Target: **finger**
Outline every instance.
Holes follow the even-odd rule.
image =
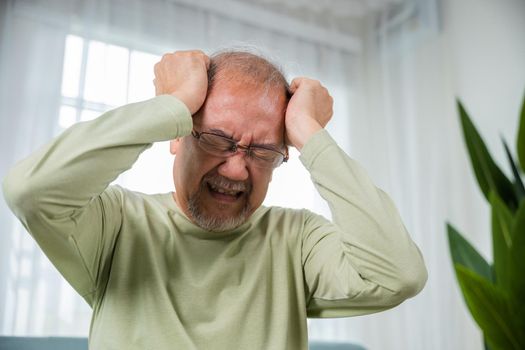
[[[299,86],[301,79],[302,78],[294,78],[291,83],[290,86],[290,90],[292,93],[296,93],[295,92]]]
[[[288,134],[285,129],[285,133],[284,142],[287,147],[289,146],[293,146],[291,142],[288,137]]]
[[[205,61],[206,69],[209,70],[211,64],[211,60],[209,56],[205,55],[204,56]]]

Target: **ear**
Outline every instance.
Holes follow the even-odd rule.
[[[172,155],[176,155],[178,149],[180,145],[181,139],[179,138],[170,141],[170,152]]]

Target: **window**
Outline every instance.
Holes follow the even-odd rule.
[[[154,54],[94,40],[89,40],[70,34],[66,39],[62,85],[62,100],[57,128],[58,133],[77,122],[90,120],[96,118],[106,111],[125,104],[145,100],[155,96],[153,82],[153,65],[160,60],[160,56]],[[171,183],[171,164],[173,159],[169,151],[168,142],[159,142],[141,156],[131,171],[126,172],[115,181],[122,186],[148,193],[169,191],[165,184]]]
[[[69,35],[66,39],[62,86],[62,102],[59,119],[59,126],[62,130],[79,121],[89,120],[112,108],[128,103],[147,99],[154,96],[153,79],[153,66],[161,57],[141,51],[134,50],[93,40],[87,40],[77,36]]]

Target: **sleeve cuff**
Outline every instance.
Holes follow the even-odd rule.
[[[153,98],[154,101],[171,115],[172,115],[176,123],[175,124],[176,130],[174,130],[174,135],[178,135],[177,137],[188,135],[190,134],[193,127],[193,121],[192,116],[189,110],[185,104],[181,101],[175,97],[171,95],[160,95]]]
[[[310,169],[317,158],[325,151],[331,147],[337,145],[326,129],[321,129],[312,135],[303,147],[299,158],[303,164],[307,169]]]

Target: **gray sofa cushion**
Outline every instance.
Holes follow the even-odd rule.
[[[76,338],[54,337],[0,337],[0,350],[88,350],[88,343],[86,338]]]
[[[88,343],[86,338],[45,337],[5,337],[0,336],[0,350],[88,350]],[[309,350],[364,350],[366,349],[356,344],[342,343],[317,342],[309,342]]]
[[[359,345],[350,343],[325,342],[320,342],[312,341],[310,342],[309,343],[309,350],[366,350],[365,348]]]

